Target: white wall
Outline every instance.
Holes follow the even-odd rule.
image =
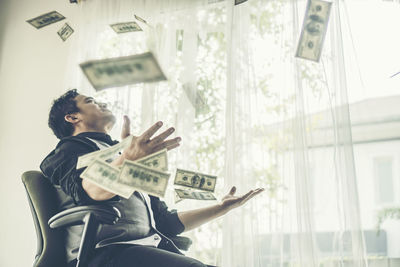
[[[21,180],[21,174],[28,170],[38,170],[40,162],[55,145],[57,141],[46,124],[51,101],[65,91],[65,76],[70,40],[63,43],[56,32],[65,22],[70,22],[74,28],[74,15],[79,7],[70,4],[68,0],[55,1],[51,0],[0,0],[0,158],[0,168],[1,172],[0,197],[1,216],[0,223],[0,267],[32,266],[33,258],[36,251],[36,237],[33,223],[24,189]],[[66,16],[66,20],[38,30],[24,21],[55,9]]]
[[[354,145],[354,151],[358,183],[362,221],[364,228],[374,229],[376,226],[377,220],[376,213],[380,209],[385,207],[376,205],[376,194],[378,189],[375,183],[373,159],[377,157],[389,157],[393,158],[393,179],[394,195],[396,204],[400,205],[400,198],[398,194],[400,193],[400,140],[393,140],[391,141]],[[394,204],[390,204],[387,206],[391,206]]]
[[[377,188],[374,173],[374,158],[379,157],[391,157],[393,160],[393,182],[395,202],[387,206],[400,205],[400,140],[390,140],[383,142],[376,142],[356,144],[353,146],[357,180],[361,222],[363,230],[375,230],[377,221],[377,211],[384,207],[376,205],[376,198]],[[316,226],[318,231],[331,231],[337,228],[338,219],[336,203],[336,194],[333,176],[335,172],[332,159],[333,151],[331,147],[316,148],[311,153],[313,161],[313,169],[314,182],[316,183],[315,198]],[[397,220],[391,221],[389,220],[382,225],[387,234],[387,256],[391,258],[400,258],[400,222]]]
[[[377,190],[374,178],[374,172],[373,159],[377,157],[393,157],[393,182],[396,204],[400,206],[400,198],[398,195],[400,191],[400,140],[389,140],[384,142],[376,142],[356,144],[353,147],[356,171],[361,220],[363,229],[372,230],[376,228],[377,218],[377,212],[381,207],[377,206],[375,196]],[[314,148],[310,154],[314,182],[316,187],[315,192],[315,211],[318,217],[317,229],[320,231],[332,231],[337,223],[332,217],[339,216],[334,212],[337,210],[336,203],[336,196],[334,175],[335,171],[333,163],[333,151],[331,147]]]
[[[385,205],[378,206],[376,203],[376,199],[377,187],[374,175],[374,158],[379,157],[389,157],[393,159],[392,165],[393,171],[394,202],[386,206],[399,206],[400,204],[400,148],[400,140],[392,140],[392,141],[355,145],[354,150],[358,183],[360,202],[361,216],[363,227],[367,229],[375,229],[377,221],[377,212],[381,209],[385,207]],[[386,220],[381,227],[387,232],[387,256],[390,258],[400,258],[400,220]]]

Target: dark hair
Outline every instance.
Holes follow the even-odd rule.
[[[74,130],[74,128],[72,124],[68,122],[64,119],[65,115],[74,113],[79,112],[79,110],[74,99],[79,94],[76,89],[73,89],[68,91],[60,97],[58,99],[54,100],[49,114],[48,124],[51,129],[56,136],[60,139],[64,137],[71,136]]]

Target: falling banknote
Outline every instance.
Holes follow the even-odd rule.
[[[101,160],[96,159],[90,164],[80,176],[83,179],[91,180],[90,181],[103,189],[123,197],[128,199],[134,191],[132,188],[123,184],[118,181],[120,172],[118,168],[116,168],[105,162]]]
[[[297,57],[315,61],[318,62],[320,58],[325,37],[332,3],[320,0],[309,0],[307,6],[306,13],[304,18],[302,30],[297,49],[296,56]]]
[[[56,11],[52,11],[52,12],[47,13],[34,18],[26,21],[37,29],[44,27],[62,20],[66,18],[65,17]]]
[[[178,193],[177,193],[175,189],[174,196],[175,204],[181,202],[183,199],[179,197]]]
[[[175,189],[176,197],[177,195],[176,203],[184,199],[204,200],[217,200],[211,192],[206,192],[192,191],[180,189]]]
[[[161,69],[157,61],[151,52],[130,56],[89,61],[79,64],[82,70],[92,85],[97,90],[101,90],[106,88],[122,86],[138,83],[151,82],[166,80],[166,78]]]
[[[110,25],[111,28],[117,33],[124,33],[131,32],[142,31],[142,30],[139,25],[135,22],[125,22],[123,23],[118,23]]]
[[[248,0],[235,0],[235,5],[238,5],[247,1]]]
[[[164,197],[170,175],[170,174],[159,171],[137,163],[129,160],[125,160],[121,169],[120,173],[119,182],[124,184],[138,191],[147,193],[151,195],[160,197]]]
[[[112,159],[121,151],[129,145],[130,145],[132,139],[132,135],[123,140],[119,143],[108,148],[89,153],[79,157],[78,160],[76,169],[78,169],[89,166],[93,161],[97,159],[99,160],[106,161]]]
[[[215,176],[208,175],[190,171],[179,169],[177,169],[174,184],[201,190],[207,191],[214,192],[217,177]]]
[[[71,26],[67,23],[65,23],[62,27],[57,33],[63,41],[65,41],[71,36],[74,31]]]
[[[162,171],[164,172],[168,170],[167,150],[168,149],[164,149],[164,150],[159,151],[143,158],[141,158],[135,162],[157,170]]]
[[[135,19],[145,24],[148,24],[147,21],[140,17],[135,14],[134,15]]]

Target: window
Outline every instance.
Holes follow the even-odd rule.
[[[379,157],[373,159],[374,176],[375,184],[375,201],[377,205],[390,204],[394,202],[394,194],[393,171],[393,157]]]

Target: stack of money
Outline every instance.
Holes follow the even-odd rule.
[[[216,176],[204,174],[197,172],[190,171],[181,169],[177,169],[174,184],[175,185],[188,188],[190,189],[183,189],[175,188],[175,201],[176,203],[184,199],[207,200],[217,200],[212,193],[214,192],[216,184]]]
[[[125,148],[131,143],[132,137],[128,137],[120,143],[105,149],[86,154],[78,158],[77,169],[87,167],[81,175],[81,179],[87,179],[104,189],[108,191],[128,199],[132,195],[134,191],[139,191],[160,197],[164,197],[169,180],[170,174],[165,172],[168,170],[167,150],[165,149],[152,154],[136,161],[125,160],[122,166],[116,167],[107,163],[117,156],[119,152]]]
[[[120,170],[114,167],[108,163],[104,161],[98,159],[94,159],[91,163],[80,176],[82,179],[86,179],[90,181],[103,189],[123,197],[128,199],[134,191],[130,187],[123,184],[119,182]]]
[[[161,171],[144,165],[133,161],[125,160],[121,169],[119,177],[118,182],[129,187],[134,191],[135,190],[147,193],[151,195],[160,197],[164,197],[168,183],[169,178],[170,174]]]
[[[83,155],[78,158],[77,169],[87,167],[82,173],[80,177],[89,180],[103,189],[128,199],[136,191],[144,192],[157,197],[164,197],[166,192],[170,175],[168,171],[167,149],[162,150],[142,158],[135,161],[125,160],[121,166],[117,167],[113,166],[109,163],[132,142],[132,135],[119,143],[108,148]],[[175,188],[176,202],[184,199],[205,200],[216,200],[213,194],[216,184],[216,176],[181,169],[177,169],[174,184],[185,188]]]
[[[166,172],[168,169],[167,150],[165,149],[164,149],[150,155],[137,160],[137,163],[144,165],[150,168],[151,168],[164,172]]]

